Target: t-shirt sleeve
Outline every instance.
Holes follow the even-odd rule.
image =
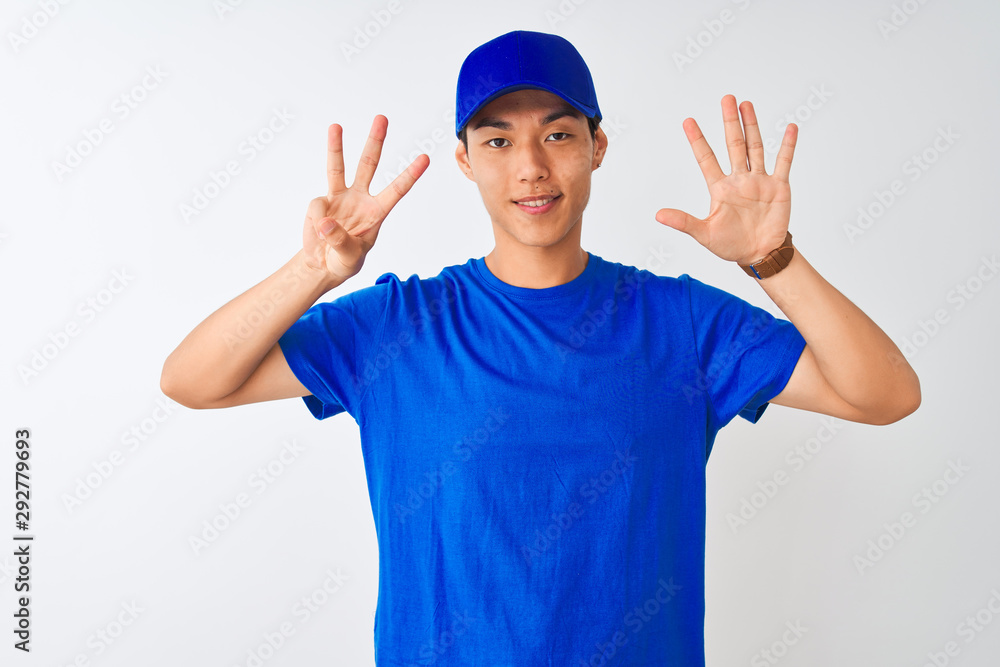
[[[278,343],[292,372],[312,394],[302,397],[307,409],[319,420],[347,411],[358,421],[361,404],[370,383],[366,381],[366,368],[373,363],[372,352],[377,349],[384,329],[387,309],[388,287],[381,276],[376,284],[344,295],[332,301],[317,303],[304,313],[279,339]]]
[[[718,288],[705,284],[685,274],[679,277],[687,283],[691,315],[698,361],[699,384],[707,393],[716,428],[721,428],[738,415],[754,424],[759,420],[771,399],[785,387],[805,346],[805,340],[790,321],[773,317],[770,313]]]

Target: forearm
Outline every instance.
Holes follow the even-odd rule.
[[[919,381],[914,371],[895,344],[867,315],[823,278],[808,262],[797,247],[789,265],[777,274],[758,281],[762,288],[803,336],[827,382],[843,400],[860,410],[872,412],[894,412],[902,400],[919,394]]]
[[[295,256],[273,274],[217,310],[191,331],[165,361],[161,378],[161,386],[170,396],[191,400],[213,400],[227,396],[243,384],[278,340],[323,294],[342,283],[328,282],[329,278],[304,264],[304,254],[301,249]]]

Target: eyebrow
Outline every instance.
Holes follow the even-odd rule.
[[[473,125],[472,130],[474,131],[484,127],[493,127],[505,131],[509,131],[513,128],[511,123],[501,118],[490,116],[482,118]],[[568,116],[578,116],[582,115],[578,110],[568,105],[565,105],[555,110],[543,118],[541,122],[542,126],[549,124],[561,118]]]

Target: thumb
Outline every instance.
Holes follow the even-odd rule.
[[[705,229],[705,222],[681,210],[664,208],[659,210],[655,215],[655,219],[662,224],[688,234],[701,244],[701,238]]]
[[[332,218],[327,217],[319,220],[316,225],[317,236],[322,239],[326,240],[333,245],[342,245],[348,235],[347,231]]]
[[[319,220],[317,232],[319,237],[323,237],[329,235],[334,229],[339,227],[333,218],[323,218]]]

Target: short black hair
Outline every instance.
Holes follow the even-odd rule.
[[[596,141],[596,132],[600,125],[601,119],[595,116],[587,118],[589,130],[593,141]],[[468,122],[461,130],[458,137],[462,142],[465,148],[466,152],[468,152],[468,141],[467,134]]]

